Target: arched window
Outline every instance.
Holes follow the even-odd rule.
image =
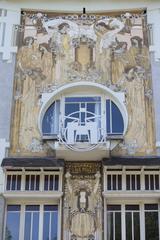
[[[57,100],[51,104],[45,113],[43,118],[42,125],[42,130],[43,136],[53,136],[58,134],[59,132],[59,123],[60,107],[60,102],[61,101]]]
[[[39,120],[39,129],[44,139],[53,140],[58,140],[63,146],[63,144],[67,146],[71,149],[80,151],[85,148],[88,149],[92,149],[99,144],[107,141],[108,138],[121,139],[124,135],[127,129],[128,121],[128,114],[124,103],[125,97],[123,93],[114,92],[102,85],[95,83],[81,82],[83,83],[72,83],[61,87],[52,93],[44,94],[42,98],[43,105],[40,111]]]
[[[109,99],[107,99],[106,102],[106,125],[107,135],[122,135],[124,131],[124,123],[122,115],[119,109],[115,103]]]

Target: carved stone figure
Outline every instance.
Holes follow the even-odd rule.
[[[100,173],[98,172],[95,174],[94,179],[90,180],[89,179],[84,180],[73,178],[71,174],[68,171],[65,176],[66,178],[66,197],[65,201],[67,205],[69,210],[68,214],[68,218],[66,218],[66,221],[70,224],[67,224],[67,228],[68,230],[71,234],[72,238],[70,238],[74,240],[73,235],[77,240],[82,238],[86,239],[90,239],[91,236],[95,236],[95,231],[96,233],[97,229],[101,227],[101,219],[99,218],[101,209],[99,209],[99,203],[101,206],[101,198],[99,190],[100,180]],[[98,239],[102,239],[100,235]]]

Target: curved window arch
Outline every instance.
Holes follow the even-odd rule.
[[[124,131],[124,122],[123,117],[121,113],[121,112],[118,107],[114,102],[109,99],[107,99],[106,102],[106,127],[107,135],[123,135]]]
[[[53,136],[58,134],[59,132],[59,124],[60,108],[60,102],[61,101],[57,100],[51,104],[46,111],[43,118],[42,123],[42,130],[43,136]]]

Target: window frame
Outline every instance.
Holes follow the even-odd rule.
[[[58,209],[57,212],[58,212],[57,231],[57,240],[61,240],[61,232],[62,226],[61,221],[62,203],[62,199],[58,200],[57,200],[53,198],[53,199],[46,201],[38,200],[40,201],[21,200],[22,201],[12,200],[7,200],[5,208],[5,218],[3,232],[3,240],[5,240],[6,229],[7,217],[7,206],[10,205],[20,205],[20,216],[19,235],[19,239],[16,240],[24,240],[25,226],[25,220],[26,206],[31,205],[38,205],[39,207],[39,236],[38,240],[43,240],[43,228],[44,210],[44,206],[47,205],[57,205]]]
[[[35,192],[35,193],[42,192],[50,192],[54,193],[61,192],[62,190],[62,184],[63,172],[61,168],[52,169],[35,169],[35,171],[32,171],[32,168],[31,170],[26,168],[25,170],[21,171],[16,171],[18,170],[13,171],[9,171],[5,170],[4,185],[4,192],[7,193],[26,192],[30,193]],[[20,175],[21,177],[21,186],[20,190],[7,190],[7,176],[10,175]],[[26,176],[29,175],[39,175],[39,190],[26,190],[25,188],[26,180]],[[46,190],[44,189],[45,175],[53,175],[54,180],[55,178],[55,177],[57,174],[59,179],[58,182],[58,189],[56,190]]]
[[[104,240],[108,240],[107,237],[107,227],[108,229],[107,223],[107,205],[120,205],[121,207],[121,227],[122,239],[128,240],[126,238],[126,213],[128,210],[126,212],[126,205],[137,205],[139,206],[139,210],[136,210],[134,211],[137,212],[139,211],[140,229],[140,239],[142,240],[146,240],[145,235],[145,223],[146,225],[145,218],[145,212],[147,212],[147,210],[145,210],[145,205],[151,204],[158,205],[158,209],[156,210],[151,210],[157,212],[158,212],[158,216],[159,238],[160,236],[160,204],[158,201],[150,200],[144,200],[143,202],[140,200],[130,200],[123,199],[119,200],[118,195],[117,198],[110,200],[104,199]]]

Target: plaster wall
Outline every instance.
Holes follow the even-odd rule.
[[[13,84],[15,65],[15,60],[16,56],[14,54],[11,63],[7,63],[7,62],[2,60],[2,56],[0,56],[0,138],[4,138],[8,140],[9,140],[10,128],[11,112],[12,100]]]
[[[155,119],[156,136],[156,140],[157,154],[160,155],[160,109],[159,105],[160,95],[160,78],[159,80],[160,72],[160,62],[156,62],[154,59],[153,53],[152,55],[151,53],[151,58],[152,72],[152,76],[153,94],[154,105]]]

